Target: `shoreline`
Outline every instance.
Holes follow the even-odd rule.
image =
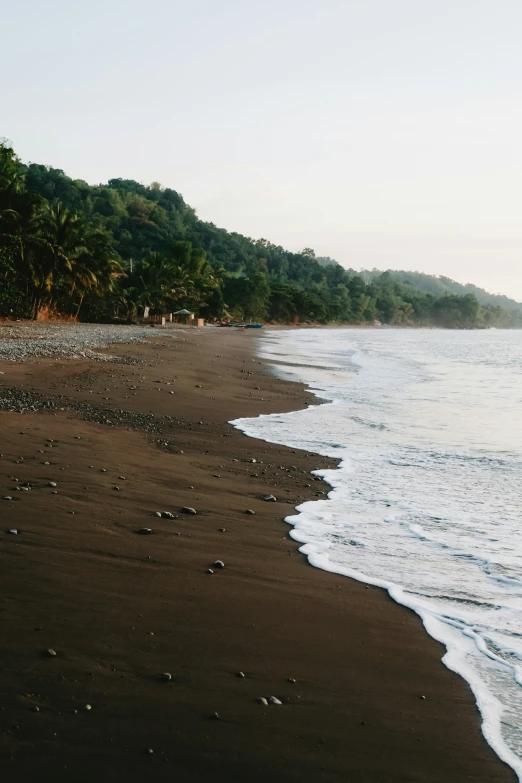
[[[16,497],[0,506],[19,536],[0,535],[4,672],[0,672],[0,766],[5,780],[116,780],[121,779],[262,781],[269,775],[277,781],[515,781],[513,773],[495,755],[482,737],[478,711],[468,685],[440,663],[442,646],[428,637],[418,616],[394,603],[383,591],[309,566],[282,519],[298,504],[316,496],[311,469],[335,466],[335,461],[248,438],[226,422],[234,418],[294,410],[312,399],[300,384],[275,378],[253,354],[256,334],[179,330],[176,336],[153,333],[147,342],[109,347],[109,353],[132,358],[137,364],[97,363],[91,360],[42,360],[37,364],[0,361],[0,389],[17,388],[56,402],[52,413],[0,413],[2,494]],[[131,412],[119,426],[79,418],[88,405],[118,421],[118,410]],[[143,436],[143,416],[162,424],[149,435],[155,446]],[[34,484],[30,492],[14,492],[12,476]],[[284,704],[265,708],[256,699],[274,695]],[[164,507],[178,517],[171,521],[152,516]],[[215,559],[223,559],[226,568],[207,574]],[[197,508],[197,516],[181,515],[183,505]],[[135,529],[153,527],[154,535],[138,536]],[[41,654],[48,647],[59,653],[52,661]],[[262,502],[261,494],[276,494],[277,503]],[[172,682],[161,682],[162,672],[172,673]],[[45,485],[57,482],[57,496]]]
[[[284,519],[291,526],[290,537],[298,543],[300,553],[304,554],[311,566],[341,577],[350,579],[384,590],[396,604],[416,613],[421,620],[425,631],[431,638],[442,644],[445,651],[440,661],[450,670],[461,677],[472,691],[482,723],[482,733],[486,741],[501,760],[512,769],[517,780],[521,773],[520,760],[510,748],[501,733],[502,709],[495,706],[495,696],[489,692],[484,693],[484,685],[468,662],[450,633],[448,637],[444,614],[427,610],[406,597],[407,589],[403,584],[392,581],[386,576],[371,575],[363,568],[332,563],[329,553],[324,551],[324,542],[318,542],[310,532],[303,533],[301,522],[309,514],[314,518],[317,511],[306,500],[303,505],[297,507],[294,514]],[[305,357],[295,361],[288,344],[286,358],[276,358],[269,349],[268,353],[259,350],[258,355],[265,358],[278,378],[299,384],[304,383],[308,391],[314,396],[315,404],[311,408],[329,405],[339,400],[324,393],[324,387],[321,383],[305,382],[293,368],[311,368],[315,370],[335,369],[315,364],[308,364]],[[344,457],[340,457],[334,470],[319,471],[320,476],[329,488],[324,497],[315,500],[333,500],[340,486],[335,476],[350,462]],[[248,437],[260,437],[264,427],[258,428],[259,418],[233,420],[234,425]],[[267,442],[285,445],[291,449],[294,440],[298,443],[301,438],[297,434],[297,439],[288,433],[288,439],[279,439],[277,431],[270,430],[274,439],[267,438]],[[317,452],[322,456],[332,457],[336,450],[327,449]],[[350,369],[346,367],[342,371],[349,374]],[[283,418],[287,420],[288,414],[283,414]]]

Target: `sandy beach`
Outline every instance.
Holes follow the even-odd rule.
[[[482,738],[479,713],[468,685],[441,663],[443,648],[427,635],[418,616],[392,602],[384,591],[310,567],[282,520],[297,504],[329,489],[309,472],[335,463],[326,459],[247,438],[226,422],[237,417],[299,409],[314,400],[301,386],[275,379],[255,355],[257,333],[188,328],[168,331],[152,330],[145,341],[102,349],[119,361],[53,356],[0,361],[0,551],[1,622],[0,717],[0,780],[5,781],[181,781],[247,781],[359,783],[441,782],[513,783],[515,777]],[[263,705],[258,700],[273,696],[283,703]],[[262,501],[264,494],[274,494],[276,502]],[[154,516],[168,510],[174,518]]]

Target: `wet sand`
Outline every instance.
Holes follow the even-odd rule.
[[[24,363],[0,362],[0,387],[34,392],[58,407],[51,413],[0,412],[0,653],[0,781],[209,781],[314,781],[386,783],[399,781],[499,783],[516,780],[483,740],[478,712],[467,684],[441,664],[442,647],[427,636],[417,615],[393,603],[383,591],[309,567],[282,520],[300,502],[328,489],[309,474],[334,462],[247,438],[225,422],[235,417],[296,409],[313,400],[301,386],[274,379],[252,353],[258,336],[244,331],[188,329],[166,334],[155,332],[145,344],[117,346],[108,352],[130,360],[128,364],[51,360]],[[274,695],[284,704],[264,707],[256,700]],[[158,519],[153,513],[170,510],[176,519]],[[261,501],[264,493],[274,493],[277,503]],[[183,506],[195,507],[197,515],[181,514]],[[226,567],[206,573],[219,558]],[[136,530],[152,527],[152,535],[137,535]],[[15,490],[26,481],[33,485],[29,491]],[[147,435],[139,430],[145,420],[151,424]]]

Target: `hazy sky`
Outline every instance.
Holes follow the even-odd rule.
[[[254,237],[264,237],[295,250],[310,246],[350,267],[406,268],[446,275],[522,298],[522,0],[193,0],[91,0],[81,3],[68,0],[0,0],[2,25],[0,105],[0,134],[11,140],[22,159],[52,165],[93,184],[115,177],[134,178],[147,184],[156,180],[179,191],[204,219]]]

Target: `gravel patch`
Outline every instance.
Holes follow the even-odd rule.
[[[99,408],[91,404],[62,399],[58,402],[37,393],[19,389],[5,387],[0,389],[0,410],[20,413],[68,411],[78,414],[85,420],[110,426],[118,426],[153,434],[162,434],[172,421],[172,417],[166,416],[160,418],[152,414],[143,414],[121,409],[111,409]]]
[[[35,323],[27,324],[1,325],[0,330],[0,360],[21,361],[43,358],[54,358],[77,359],[86,358],[98,361],[122,361],[113,356],[100,353],[96,350],[106,348],[113,344],[135,343],[143,341],[146,336],[151,336],[151,327],[126,325],[74,324]],[[169,334],[176,330],[169,328]]]

